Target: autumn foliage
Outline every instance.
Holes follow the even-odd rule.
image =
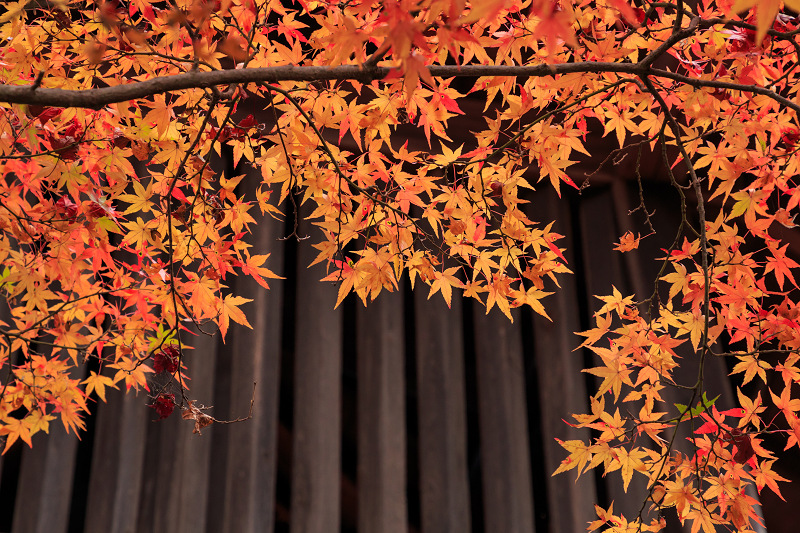
[[[269,250],[254,250],[247,237],[259,217],[295,218],[304,204],[316,229],[310,242],[339,292],[339,302],[353,292],[366,304],[408,276],[411,285],[450,302],[455,289],[498,313],[526,305],[546,317],[546,298],[570,272],[551,221],[533,221],[526,213],[526,188],[580,189],[568,173],[571,164],[592,159],[584,141],[592,130],[612,138],[619,152],[661,159],[680,198],[681,223],[657,260],[661,270],[650,294],[625,295],[611,286],[580,346],[596,354],[598,387],[586,414],[573,414],[574,426],[593,429],[591,441],[561,441],[567,455],[558,471],[620,473],[626,489],[634,476],[644,479],[649,491],[640,516],[623,517],[600,507],[592,529],[659,532],[665,523],[647,512],[673,507],[693,531],[751,530],[758,519],[748,485],[780,494],[781,477],[772,469],[784,449],[763,447],[765,434],[777,434],[786,450],[800,446],[800,340],[797,269],[787,242],[800,201],[798,186],[800,1],[721,0],[691,3],[614,0],[345,0],[8,1],[0,21],[0,291],[7,305],[0,316],[0,432],[7,448],[57,423],[77,433],[85,426],[82,417],[109,387],[146,391],[159,419],[179,408],[198,430],[216,421],[190,401],[183,373],[187,334],[229,334],[234,323],[249,326],[241,307],[249,299],[228,289],[233,276],[249,276],[268,289]],[[731,359],[738,393],[724,410],[704,391],[704,362],[713,357]],[[473,145],[456,145],[449,136],[452,120],[477,99],[484,108],[485,128],[474,132]],[[262,178],[254,190],[243,190],[242,175],[220,175],[211,164],[224,148],[239,168],[257,168]],[[645,204],[646,223],[608,246],[629,254],[653,234]],[[396,131],[417,127],[429,148],[413,150]],[[671,406],[662,395],[669,389],[691,390],[691,402]],[[676,378],[676,368],[690,359],[700,370],[690,383]],[[264,109],[260,119],[238,110],[245,105]]]

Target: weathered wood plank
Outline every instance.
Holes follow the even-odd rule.
[[[97,405],[97,419],[92,458],[92,463],[85,523],[85,531],[89,533],[114,532],[125,533],[137,531],[148,421],[153,412],[146,407],[146,398],[142,395],[125,394],[119,391],[107,390],[108,404]]]
[[[204,429],[201,435],[194,434],[192,422],[180,419],[180,431],[177,437],[178,445],[173,459],[176,463],[175,480],[173,487],[174,493],[170,499],[170,504],[164,511],[174,513],[175,519],[169,532],[201,532],[206,530],[206,512],[198,512],[208,507],[210,470],[218,467],[211,459],[212,432],[226,429],[217,429],[212,426]],[[194,349],[188,352],[187,368],[192,378],[191,387],[191,396],[200,404],[211,405],[213,401],[215,360],[217,356],[218,339],[203,336],[189,341]]]
[[[291,533],[325,533],[340,526],[341,391],[342,345],[342,315],[334,309],[337,292],[335,285],[318,281],[325,275],[322,268],[307,268],[315,256],[315,251],[305,241],[299,244],[296,307],[294,378],[294,422],[292,464]],[[307,224],[302,224],[300,234],[307,234],[318,231]]]
[[[422,287],[418,287],[415,296],[416,366],[418,401],[419,448],[421,507],[421,530],[427,533],[467,533],[471,530],[470,491],[468,476],[463,332],[460,294],[454,294],[451,309],[438,297],[428,301]]]
[[[383,294],[367,308],[361,307],[357,309],[358,407],[358,533],[407,533],[406,476],[406,457],[403,300],[401,292]]]
[[[514,533],[531,533],[534,529],[528,428],[527,419],[521,332],[519,328],[519,314],[515,313],[516,324],[512,324],[497,308],[485,317],[482,307],[475,306],[474,337],[476,357],[483,489],[485,531]]]
[[[622,233],[617,226],[614,198],[610,188],[606,188],[591,195],[584,195],[581,200],[580,209],[581,232],[583,243],[584,272],[590,307],[589,312],[595,313],[603,303],[593,296],[611,294],[612,284],[625,295],[634,291],[634,281],[625,267],[620,253],[612,250],[613,243],[618,242]],[[609,502],[613,501],[615,513],[620,513],[631,519],[637,516],[644,500],[647,496],[646,479],[641,474],[634,474],[627,491],[624,490],[621,476],[616,472],[604,478],[608,493]],[[590,327],[594,326],[594,319],[591,319]]]
[[[0,322],[3,322],[7,324],[12,324],[12,317],[7,300],[3,298],[4,299],[0,299]],[[8,371],[4,366],[10,365],[12,361],[12,356],[2,361],[3,365],[0,365],[0,375],[6,376]],[[0,476],[2,476],[3,469],[5,461],[5,456],[0,456]],[[6,337],[5,341],[9,341]]]
[[[78,437],[73,433],[67,434],[58,419],[51,424],[50,434],[38,434],[32,439],[34,448],[23,450],[20,477],[16,499],[12,531],[22,533],[66,533],[67,530]]]
[[[201,532],[205,530],[207,513],[197,511],[207,509],[211,469],[218,469],[217,463],[211,460],[213,426],[204,429],[202,435],[194,435],[192,421],[182,419],[178,409],[168,420],[156,421],[150,409],[145,421],[148,435],[143,464],[139,514],[137,531],[158,533],[163,532]],[[189,396],[202,405],[210,404],[213,400],[218,339],[214,337],[201,336],[184,340],[195,349],[185,350],[185,363],[192,378]]]
[[[588,439],[591,433],[586,429],[579,430],[571,428],[564,423],[572,413],[582,413],[588,410],[588,393],[585,386],[582,353],[573,351],[580,343],[580,338],[573,333],[581,329],[576,281],[573,274],[560,278],[561,288],[543,301],[552,322],[539,315],[534,315],[533,321],[534,353],[528,355],[534,359],[538,384],[528,383],[528,395],[534,395],[538,404],[543,443],[545,471],[547,477],[547,514],[549,529],[552,533],[585,530],[587,523],[595,518],[596,491],[591,476],[586,476],[576,483],[573,474],[551,475],[566,456],[565,450],[554,440]],[[558,245],[566,248],[565,254],[572,267],[575,242],[570,222],[569,204],[565,201],[555,201],[547,195],[538,195],[533,204],[542,223],[557,221],[554,230],[566,236]],[[524,329],[528,324],[520,324]]]
[[[218,510],[222,515],[222,526],[225,531],[261,532],[270,533],[274,522],[275,486],[277,453],[278,400],[281,348],[281,325],[283,309],[283,283],[278,280],[269,280],[270,290],[264,288],[251,278],[240,277],[235,280],[235,293],[254,300],[241,308],[251,320],[254,329],[237,327],[227,340],[227,352],[231,360],[231,381],[228,416],[235,419],[247,416],[253,394],[253,384],[256,384],[253,418],[247,421],[214,429],[228,433],[224,467],[225,499]],[[278,240],[285,235],[283,224],[268,217],[262,217],[253,229],[251,255],[271,254],[264,266],[282,276],[284,243]],[[249,191],[254,190],[261,177],[252,170],[239,186]]]

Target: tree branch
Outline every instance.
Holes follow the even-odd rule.
[[[285,81],[357,80],[366,83],[374,80],[386,78],[394,69],[386,67],[363,68],[355,65],[349,65],[330,68],[318,66],[284,66],[196,72],[191,72],[103,88],[75,90],[38,88],[34,92],[31,85],[0,85],[0,102],[58,107],[99,108],[109,104],[133,100],[161,93],[239,83],[274,83]],[[521,76],[540,77],[579,72],[613,72],[637,75],[641,73],[639,65],[631,63],[593,62],[581,62],[568,64],[527,66],[489,65],[449,65],[428,67],[432,76],[441,78],[497,76]]]
[[[354,65],[348,65],[330,68],[317,66],[285,66],[194,72],[160,77],[144,81],[93,89],[70,90],[36,87],[32,85],[0,85],[0,102],[57,107],[68,107],[98,109],[106,105],[148,97],[157,94],[197,88],[206,88],[220,85],[256,83],[277,83],[283,81],[357,80],[363,83],[385,78],[398,70],[385,67],[364,68]],[[431,75],[438,78],[501,76],[518,77],[545,77],[573,73],[620,73],[639,77],[644,76],[666,78],[695,87],[718,88],[764,95],[784,106],[800,113],[800,106],[776,92],[761,86],[692,78],[664,70],[649,68],[659,54],[652,53],[637,63],[585,62],[528,66],[498,65],[439,65],[428,67]],[[682,36],[691,32],[687,29]]]

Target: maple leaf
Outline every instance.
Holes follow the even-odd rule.
[[[733,456],[734,461],[741,464],[747,463],[755,454],[750,436],[736,427],[725,434],[723,438],[733,444],[736,450]]]
[[[635,236],[631,231],[627,231],[620,239],[620,242],[613,249],[622,252],[627,252],[638,248],[640,240],[640,235]]]
[[[618,358],[607,362],[605,366],[581,370],[594,375],[603,378],[603,381],[598,388],[597,397],[610,390],[613,391],[615,403],[618,398],[623,384],[634,387],[629,377],[633,370],[626,366]]]
[[[455,277],[455,273],[458,271],[458,267],[453,267],[441,272],[434,272],[434,278],[430,285],[430,290],[428,296],[429,300],[435,293],[440,291],[448,307],[451,307],[452,297],[452,286],[460,286],[460,281]]]
[[[800,411],[800,399],[792,397],[791,391],[791,387],[787,383],[779,397],[770,391],[770,392],[774,405],[783,412],[787,419],[790,420],[795,416],[794,413]]]
[[[800,0],[736,0],[730,8],[729,13],[733,14],[737,14],[757,6],[759,8],[755,10],[756,20],[756,34],[755,41],[756,45],[760,45],[766,34],[767,30],[771,28],[782,4],[796,12],[800,11]]]
[[[403,61],[403,66],[404,86],[407,99],[411,99],[421,80],[429,84],[430,86],[435,87],[436,83],[431,75],[422,55],[414,51]]]
[[[758,358],[754,355],[745,355],[741,356],[737,356],[738,362],[734,367],[731,373],[731,375],[744,372],[745,374],[742,384],[748,384],[757,374],[765,384],[767,379],[765,370],[773,368],[770,364]]]
[[[113,379],[106,376],[103,376],[92,370],[88,378],[81,382],[86,385],[85,393],[87,397],[94,391],[103,402],[106,402],[105,389],[107,387],[117,388]]]
[[[219,316],[218,323],[223,340],[226,336],[231,318],[237,323],[253,329],[247,320],[245,315],[239,306],[254,300],[238,296],[227,295],[220,303],[219,309]]]
[[[634,470],[641,470],[645,469],[645,463],[641,460],[648,456],[647,452],[636,446],[630,450],[621,447],[614,450],[614,459],[606,470],[607,473],[620,469],[623,480],[623,488],[626,493],[631,480]]]
[[[7,417],[3,419],[3,424],[0,428],[0,436],[5,435],[7,436],[5,446],[2,453],[4,455],[17,439],[20,439],[31,447],[32,447],[31,434],[29,423],[24,420],[11,417]]]
[[[153,371],[158,374],[165,372],[169,374],[173,374],[179,370],[179,364],[180,354],[177,347],[173,345],[165,346],[153,355]]]
[[[623,297],[619,290],[616,287],[612,286],[612,295],[608,296],[595,296],[605,303],[595,314],[597,315],[612,311],[621,316],[624,312],[625,308],[633,303],[633,296]]]
[[[589,447],[583,441],[577,440],[564,441],[556,439],[559,444],[571,454],[568,457],[561,461],[560,465],[552,475],[554,476],[559,473],[577,468],[578,476],[582,473],[585,466],[592,458],[592,454]]]
[[[612,321],[611,314],[607,312],[603,314],[597,312],[595,316],[596,323],[598,327],[584,332],[576,332],[577,335],[585,336],[586,338],[583,343],[574,349],[573,352],[581,348],[592,345],[605,335],[609,330]]]
[[[571,46],[576,46],[575,34],[572,27],[575,15],[569,8],[568,4],[559,2],[555,0],[534,0],[531,7],[531,13],[540,20],[532,34],[532,38],[542,38],[546,42],[548,52],[552,53],[556,50],[559,40],[564,41]]]
[[[714,524],[719,522],[714,520],[708,510],[702,506],[693,506],[691,510],[687,513],[686,518],[692,520],[691,533],[698,533],[701,527],[704,533],[715,533],[716,529]]]
[[[758,392],[755,399],[752,399],[742,393],[741,389],[737,387],[737,395],[741,406],[743,410],[743,415],[739,422],[739,429],[749,424],[753,424],[758,430],[761,426],[761,420],[759,414],[766,410],[766,407],[762,405],[761,393]]]
[[[770,272],[774,272],[776,280],[781,290],[783,290],[784,282],[784,278],[788,278],[795,287],[799,287],[796,282],[792,273],[792,269],[800,267],[798,263],[786,256],[786,251],[789,245],[788,243],[780,248],[774,247],[770,247],[771,257],[768,258],[764,270],[764,276]]]
[[[759,494],[765,485],[784,501],[786,501],[782,495],[777,484],[780,481],[786,482],[787,480],[772,470],[772,466],[775,462],[775,460],[769,460],[767,461],[762,461],[754,471],[754,477]]]

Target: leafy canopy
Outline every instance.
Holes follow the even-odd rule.
[[[339,301],[352,292],[365,302],[396,288],[402,275],[450,303],[454,289],[511,317],[510,309],[525,305],[547,317],[543,300],[569,271],[553,225],[535,222],[526,215],[524,192],[540,182],[557,190],[577,186],[567,173],[571,164],[589,157],[586,134],[597,129],[626,151],[648,151],[663,161],[682,202],[673,245],[664,250],[652,294],[624,295],[612,287],[581,346],[596,353],[598,386],[589,414],[574,414],[576,426],[595,430],[592,439],[561,442],[568,455],[558,470],[619,472],[626,489],[635,475],[649,487],[640,516],[623,517],[601,507],[591,528],[615,531],[660,531],[664,521],[647,519],[647,508],[671,508],[696,531],[712,532],[718,524],[749,532],[758,518],[747,485],[780,493],[774,464],[781,450],[764,448],[764,434],[776,434],[787,450],[800,445],[798,266],[784,241],[798,209],[798,45],[800,1],[702,0],[696,3],[611,0],[344,0],[172,0],[168,1],[24,0],[6,3],[0,26],[0,291],[7,304],[0,326],[0,429],[6,449],[59,421],[69,430],[80,431],[92,394],[104,401],[107,388],[147,389],[159,417],[169,416],[178,405],[199,430],[216,421],[188,399],[182,371],[188,332],[227,334],[233,323],[250,326],[240,307],[249,300],[228,288],[233,276],[250,276],[266,288],[272,274],[267,250],[254,250],[247,239],[258,216],[295,217],[301,203],[309,206],[316,257],[339,287]],[[709,357],[731,357],[740,388],[724,410],[705,394],[703,368]],[[449,135],[468,98],[483,103],[485,125],[469,145],[456,145]],[[225,145],[236,163],[260,170],[260,184],[244,193],[240,176],[219,176],[209,164]],[[650,235],[650,213],[642,203],[646,226],[621,236],[614,249],[631,253]],[[428,150],[411,149],[398,133],[415,128],[425,135]],[[690,384],[675,378],[683,357],[701,368]],[[662,396],[675,389],[692,391],[691,402],[669,406]],[[169,384],[150,391],[147,373],[168,375]],[[98,367],[84,379],[76,369],[92,358]],[[263,108],[263,123],[238,109]],[[689,442],[679,446],[678,429],[686,427]]]

